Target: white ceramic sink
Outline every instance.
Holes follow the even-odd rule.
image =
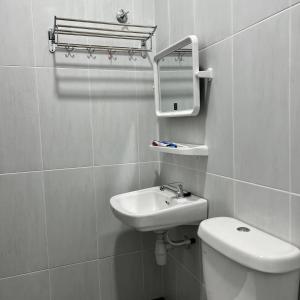
[[[146,189],[118,195],[111,198],[110,203],[112,210],[116,217],[126,224],[140,231],[153,231],[164,230],[181,225],[195,224],[195,223],[199,224],[200,221],[207,218],[207,202],[206,200],[193,195],[183,198],[177,199],[174,193],[167,190],[161,191],[159,187],[154,187]]]

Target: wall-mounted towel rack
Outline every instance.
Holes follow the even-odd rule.
[[[111,58],[112,53],[127,52],[131,58],[133,54],[140,53],[143,58],[147,58],[147,52],[152,52],[152,38],[156,30],[157,26],[150,26],[130,24],[121,24],[117,23],[67,18],[61,18],[54,16],[54,27],[48,30],[49,50],[53,54],[57,48],[65,49],[70,57],[71,54],[75,49],[86,50],[91,57],[94,52],[107,52]],[[107,42],[109,38],[110,42],[112,39],[136,41],[133,45],[123,45],[117,46]],[[82,43],[74,42],[74,38],[70,41],[70,36],[85,37],[86,43]],[[89,43],[89,39],[93,39],[93,43]],[[97,43],[94,43],[96,39]]]

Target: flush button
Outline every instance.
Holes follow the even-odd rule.
[[[243,232],[248,232],[251,230],[249,228],[245,227],[238,227],[237,230]]]

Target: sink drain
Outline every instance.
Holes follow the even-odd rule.
[[[245,227],[238,227],[237,230],[241,232],[248,232],[251,230],[249,228]]]

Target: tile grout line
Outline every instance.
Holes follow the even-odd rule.
[[[285,190],[277,189],[273,187],[268,186],[255,183],[249,181],[241,180],[236,178],[229,177],[222,175],[209,172],[207,172],[191,168],[180,165],[174,163],[166,162],[162,161],[161,164],[164,164],[176,167],[190,171],[197,172],[195,173],[207,174],[219,177],[237,182],[243,183],[255,186],[262,188],[264,188],[275,191],[287,194],[295,195],[300,197],[300,194],[290,192]]]
[[[98,260],[97,262],[97,269],[98,283],[98,287],[99,295],[98,295],[100,300],[103,300],[105,299],[102,299],[101,286],[101,277],[100,272],[101,274],[100,268],[100,264]]]
[[[48,269],[44,269],[30,272],[26,273],[23,273],[11,276],[4,277],[0,278],[0,282],[3,281],[12,279],[26,276],[34,275],[40,273],[47,272],[51,269],[46,268]]]
[[[232,43],[231,41],[232,49],[232,97],[232,157],[233,177],[233,203],[234,207],[233,208],[233,212],[234,216],[237,216],[237,207],[236,188],[236,180],[235,182],[236,176],[236,160],[235,141],[235,120],[234,116],[235,108],[235,102],[234,83],[234,48],[234,42],[232,37]]]
[[[45,220],[44,218],[45,228],[46,246],[48,267],[50,266],[49,245],[48,232],[47,227],[47,214],[46,203],[45,182],[44,170],[43,150],[41,124],[40,106],[39,99],[38,87],[37,80],[37,75],[35,70],[34,72],[36,89],[36,93],[39,119],[39,136],[40,146],[41,156],[42,170],[40,171],[32,171],[21,173],[23,172],[17,173],[11,173],[10,175],[26,174],[35,173],[40,173],[41,175],[42,180],[42,184],[43,202],[44,214]],[[7,175],[5,174],[0,174],[3,175]]]
[[[54,67],[52,66],[47,66],[43,65],[39,66],[35,65],[36,66],[28,65],[0,65],[0,68],[13,68],[38,69],[58,70],[93,70],[96,68],[87,67],[89,66],[76,66],[72,65],[68,66],[59,66],[59,65]],[[119,73],[120,71],[120,69],[115,68],[103,67],[101,70],[106,73],[107,72]],[[132,66],[131,69],[122,69],[122,72],[126,73],[130,73],[135,72],[135,68],[134,70]],[[144,72],[153,72],[153,70],[151,69],[146,69],[148,70],[144,70]]]
[[[137,72],[136,70],[134,75],[135,87],[135,103],[137,112],[136,113],[136,138],[137,154],[138,172],[139,181],[138,186],[139,184],[139,188],[141,188],[141,177],[140,158],[140,137],[139,133],[140,123],[139,110],[140,106],[138,101],[137,98],[137,93],[138,95],[137,88]]]
[[[300,7],[300,3],[296,3],[294,4],[289,6],[257,22],[246,27],[236,32],[233,31],[231,35],[219,40],[204,47],[199,49],[199,51],[201,51],[209,49],[209,48],[217,45],[225,41],[242,33],[254,27],[271,19],[278,16],[279,15],[285,13],[290,10],[294,7],[299,5]]]
[[[176,263],[186,271],[190,274],[191,277],[199,283],[201,284],[201,280],[194,275],[188,268],[173,255],[171,254],[169,254],[175,262]],[[183,299],[178,299],[181,300]]]
[[[137,140],[136,141],[137,151],[138,171],[138,184],[140,190],[141,188],[141,173],[140,154],[140,137],[139,133],[140,123],[139,111],[140,107],[138,100],[137,81],[137,76],[136,63],[135,65],[135,71],[134,75],[135,87],[135,103],[137,111],[136,114],[136,136]],[[145,272],[144,261],[144,257],[141,253],[142,273],[142,279],[143,291],[145,291]],[[142,236],[139,235],[139,241],[141,252],[143,249],[143,243]],[[134,3],[131,4],[134,5]]]
[[[93,186],[93,192],[94,206],[96,218],[96,225],[95,223],[96,229],[95,227],[96,233],[96,257],[99,257],[99,231],[98,224],[99,216],[97,206],[96,186],[95,169],[95,157],[94,136],[94,128],[93,111],[92,94],[91,73],[91,71],[89,67],[88,69],[88,78],[89,98],[89,115],[90,123],[91,137],[92,157],[92,169],[91,167]],[[100,285],[100,281],[99,282],[99,287]],[[100,276],[99,279],[100,280]]]
[[[49,272],[49,273],[53,270],[61,269],[75,266],[93,262],[97,262],[118,257],[125,257],[130,255],[139,254],[140,254],[144,251],[140,250],[136,250],[138,251],[133,251],[120,254],[113,255],[100,258],[96,258],[94,259],[76,262],[68,264],[51,267],[24,273],[22,273],[10,276],[2,277],[0,278],[0,282],[6,280],[27,276],[34,274],[45,272]]]
[[[168,45],[170,45],[171,41],[171,18],[170,5],[170,1],[172,0],[166,0],[167,2],[167,8],[168,28],[169,29],[168,32]]]
[[[72,170],[83,169],[94,168],[113,167],[118,166],[133,165],[140,164],[145,165],[153,163],[159,163],[160,161],[158,160],[156,161],[134,162],[126,163],[120,163],[105,165],[98,165],[92,166],[94,165],[76,167],[72,167],[48,169],[35,170],[25,171],[21,171],[4,173],[0,173],[0,176],[6,176],[24,174],[36,173],[47,172],[63,171]]]
[[[44,219],[45,233],[44,231],[46,242],[46,249],[48,273],[49,296],[49,299],[52,300],[53,299],[52,292],[52,285],[50,272],[49,270],[50,266],[49,243],[48,231],[47,216],[46,200],[45,183],[45,175],[43,171],[41,172],[42,190],[42,196],[44,215]],[[42,131],[41,118],[40,103],[38,83],[37,69],[33,67],[32,66],[33,73],[34,71],[35,85],[35,92],[37,104],[38,112],[39,133],[40,151],[41,158],[42,170],[44,170],[43,146],[42,139]],[[36,65],[37,61],[35,49],[35,41],[36,43],[35,36],[34,23],[33,19],[34,17],[33,8],[33,4],[32,0],[30,1],[31,13],[32,34],[33,36],[33,49],[34,61],[34,65]]]
[[[231,41],[231,101],[232,105],[231,109],[232,117],[232,125],[231,123],[232,129],[232,171],[233,179],[237,178],[236,177],[236,166],[235,157],[236,159],[235,150],[235,92],[234,88],[235,84],[234,69],[234,35],[233,37],[234,29],[234,9],[233,0],[231,0],[231,34],[232,32]],[[236,184],[234,180],[233,182],[233,214],[236,218],[237,214],[237,208],[236,189]]]
[[[145,286],[145,264],[144,260],[145,256],[143,253],[143,252],[139,255],[141,255],[142,271],[142,280],[143,284],[142,282],[144,295],[146,298],[145,288],[146,284]]]
[[[292,10],[289,10],[289,41],[288,45],[289,49],[288,72],[289,72],[288,79],[288,116],[289,122],[288,126],[289,134],[288,139],[289,137],[289,143],[288,147],[289,147],[288,153],[289,157],[289,191],[291,194],[292,190],[292,156],[291,158],[292,152],[292,136],[291,129],[292,131],[291,108],[291,81],[292,75],[291,77],[292,57]],[[289,196],[289,240],[292,241],[292,198],[290,193]]]
[[[138,184],[140,190],[142,185],[141,180],[141,164],[142,166],[141,159],[140,139],[140,130],[139,132],[140,126],[140,104],[138,100],[138,93],[137,80],[138,72],[136,62],[135,65],[135,72],[134,76],[135,84],[135,99],[137,111],[136,119],[137,118],[136,124],[137,126],[136,130],[137,138],[137,152],[138,158],[137,156],[138,166]],[[143,283],[144,288],[145,286],[145,274],[144,263],[143,254],[142,256],[142,263]],[[143,252],[144,244],[142,236],[143,235],[139,235],[140,248]],[[134,7],[134,0],[132,4]]]

